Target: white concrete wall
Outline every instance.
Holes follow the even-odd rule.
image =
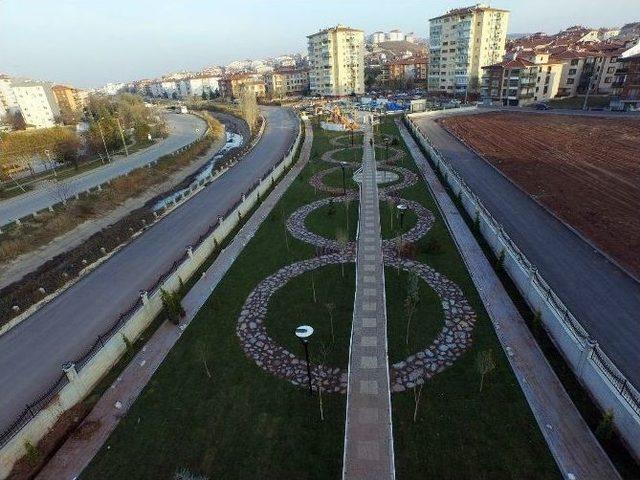
[[[526,258],[463,180],[447,163],[411,119],[425,114],[408,115],[409,127],[417,140],[431,157],[455,194],[461,191],[460,198],[464,208],[473,220],[478,212],[480,232],[496,256],[503,250],[505,254],[504,267],[521,294],[533,311],[539,311],[543,325],[558,348],[582,384],[603,410],[611,409],[614,413],[615,426],[636,459],[640,459],[640,412],[634,411],[633,402],[626,399],[633,397],[640,400],[640,393],[625,380],[621,383],[611,381],[607,375],[607,369],[619,378],[624,379],[622,374],[581,326],[579,322],[550,288],[537,271],[536,267]],[[603,358],[605,365],[601,365],[595,354],[596,352]]]
[[[70,380],[49,403],[46,407],[39,412],[8,442],[0,450],[0,479],[6,478],[17,460],[25,455],[25,443],[37,444],[54,426],[59,417],[66,411],[85,398],[104,375],[108,373],[126,351],[123,335],[133,342],[149,325],[162,309],[162,301],[160,297],[160,288],[153,292],[149,292],[148,301],[143,301],[143,305],[136,310],[127,321],[79,371],[71,370],[68,374]],[[260,199],[264,199],[266,193],[292,163],[301,138],[300,130],[296,140],[290,151],[275,167],[271,172],[218,226],[201,244],[191,250],[191,253],[161,285],[164,290],[177,290],[180,278],[186,282],[215,250],[216,241],[218,245],[228,236]]]

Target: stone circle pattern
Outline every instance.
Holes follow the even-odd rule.
[[[358,192],[349,189],[344,196],[342,188],[326,186],[322,181],[324,176],[341,167],[332,167],[317,173],[308,182],[317,189],[336,196],[324,198],[304,205],[291,214],[286,223],[287,230],[296,238],[317,247],[319,256],[287,265],[259,283],[247,298],[239,316],[236,331],[245,352],[261,368],[273,375],[300,386],[306,386],[308,380],[305,361],[278,344],[269,336],[264,324],[270,298],[291,280],[307,272],[330,265],[355,262],[356,246],[355,241],[342,246],[336,241],[321,236],[306,229],[305,220],[310,213],[331,203],[358,200]],[[390,367],[391,387],[393,392],[401,392],[421,384],[452,365],[472,344],[472,333],[476,320],[476,315],[458,286],[453,282],[427,265],[400,256],[396,248],[398,238],[383,240],[384,265],[414,273],[432,288],[440,299],[443,309],[444,325],[431,344],[425,348],[394,364]],[[398,192],[418,182],[417,176],[408,169],[386,164],[384,168],[399,173],[402,181],[379,189],[381,200],[391,199],[403,203],[417,215],[417,221],[415,226],[401,236],[404,242],[414,242],[426,234],[434,224],[435,216],[419,202],[394,197],[393,193]],[[316,364],[312,366],[313,389],[321,387],[324,392],[346,393],[347,373],[345,369]],[[332,144],[341,147],[325,153],[321,159],[330,164],[340,163],[331,157],[336,152],[350,147],[341,143],[349,135],[331,139]],[[390,162],[398,161],[405,154],[401,150],[390,147],[393,152]]]

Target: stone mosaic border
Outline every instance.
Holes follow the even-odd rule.
[[[472,332],[476,319],[475,314],[457,285],[425,264],[402,258],[391,252],[385,252],[385,266],[392,267],[415,273],[432,288],[441,299],[444,319],[443,327],[430,345],[401,361],[392,365],[390,371],[392,391],[399,392],[412,388],[449,367],[472,343]],[[245,352],[260,367],[269,373],[297,385],[307,386],[306,362],[278,344],[268,335],[264,322],[266,318],[270,299],[291,280],[305,273],[329,265],[355,262],[355,251],[346,251],[317,257],[287,265],[265,279],[251,292],[241,310],[236,331]],[[347,369],[318,364],[312,364],[312,377],[314,390],[321,384],[324,392],[346,393],[347,381]]]
[[[315,246],[320,256],[287,265],[258,284],[245,301],[238,320],[236,331],[245,352],[259,366],[269,373],[299,386],[307,386],[306,362],[276,343],[268,334],[264,324],[267,314],[270,298],[291,280],[307,272],[330,265],[355,262],[356,246],[355,241],[342,246],[336,241],[311,232],[305,225],[305,219],[313,211],[335,202],[358,200],[358,191],[349,188],[345,196],[342,188],[327,186],[322,182],[325,176],[340,169],[341,162],[333,159],[332,155],[338,151],[361,147],[341,144],[343,139],[351,140],[349,134],[330,139],[330,143],[338,148],[325,152],[322,156],[322,160],[334,166],[314,174],[309,181],[310,185],[317,189],[335,196],[325,198],[303,205],[291,214],[287,220],[286,227],[294,238]],[[382,241],[385,266],[397,268],[414,273],[432,288],[440,298],[444,317],[443,327],[430,345],[403,360],[392,365],[390,369],[391,388],[393,392],[400,392],[422,384],[436,374],[451,366],[472,344],[472,331],[476,321],[476,315],[459,287],[453,282],[427,265],[399,256],[397,249],[400,237]],[[417,175],[408,169],[384,163],[384,169],[396,172],[402,181],[379,189],[381,201],[392,199],[397,203],[403,203],[416,214],[418,219],[415,226],[401,236],[402,242],[415,242],[429,231],[435,222],[434,214],[418,202],[396,197],[393,194],[413,185],[418,181]],[[346,393],[347,383],[347,371],[343,369],[320,364],[312,366],[313,387],[316,391],[321,384],[323,392]],[[393,164],[405,155],[404,151],[394,147],[390,147],[394,154],[386,161]],[[359,167],[359,162],[345,162],[352,167]]]

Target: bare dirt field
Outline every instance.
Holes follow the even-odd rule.
[[[440,120],[441,124],[452,133],[463,140],[518,185],[639,277],[640,273],[640,173],[640,119],[619,117],[615,118],[499,112],[481,115],[451,117]]]

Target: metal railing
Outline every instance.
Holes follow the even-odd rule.
[[[429,145],[429,149],[436,155],[431,155],[429,151],[425,152],[439,171],[445,170],[445,181],[448,175],[453,177],[467,197],[471,199],[477,210],[478,214],[483,216],[487,224],[500,239],[505,246],[506,253],[510,254],[515,260],[520,268],[528,274],[532,284],[564,327],[569,332],[581,349],[593,347],[589,356],[593,361],[594,365],[610,385],[611,389],[617,392],[629,405],[640,419],[640,395],[637,390],[620,371],[601,348],[590,336],[577,319],[539,273],[537,268],[524,254],[507,234],[502,226],[492,215],[455,169],[450,164],[439,151],[437,147],[422,133],[410,118],[405,117],[405,122],[421,147],[421,141]]]

